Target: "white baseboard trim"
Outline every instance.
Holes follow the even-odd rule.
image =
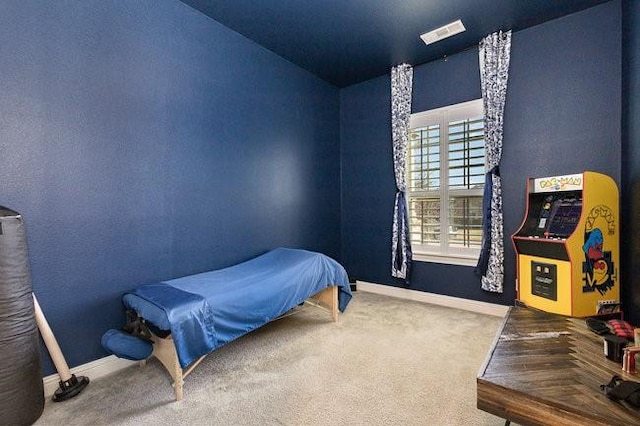
[[[431,293],[396,287],[360,281],[356,281],[356,290],[421,302],[464,310],[501,317],[505,316],[509,308],[508,306],[501,305],[478,301]]]
[[[112,355],[75,367],[70,369],[71,373],[77,376],[84,376],[88,377],[90,381],[96,379],[100,378],[133,365],[137,365],[137,361],[132,361],[119,358],[113,355]],[[58,374],[43,377],[44,391],[45,398],[51,397],[59,387],[60,378]]]

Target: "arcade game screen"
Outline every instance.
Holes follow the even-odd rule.
[[[527,217],[527,222],[518,235],[525,237],[554,238],[566,239],[573,233],[580,219],[582,208],[582,196],[581,191],[566,191],[568,192],[548,193],[540,193],[530,194],[529,207],[529,211]]]

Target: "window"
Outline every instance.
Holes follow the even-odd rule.
[[[407,160],[407,193],[410,233],[414,259],[475,266],[480,252],[483,229],[482,203],[485,173],[484,115],[481,99],[411,115],[410,136]]]

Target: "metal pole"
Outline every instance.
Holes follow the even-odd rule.
[[[68,399],[75,396],[80,393],[89,382],[88,378],[84,376],[77,377],[70,372],[69,368],[59,346],[43,313],[37,300],[36,296],[32,292],[33,296],[36,322],[42,337],[60,378],[60,388],[54,393],[53,400],[57,402]]]

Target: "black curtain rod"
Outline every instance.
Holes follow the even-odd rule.
[[[418,66],[433,62],[440,60],[448,61],[446,60],[451,56],[465,52],[473,49],[477,49],[479,48],[479,44],[473,44],[461,49],[457,50],[450,54],[446,54],[442,56],[413,65],[414,66]]]

